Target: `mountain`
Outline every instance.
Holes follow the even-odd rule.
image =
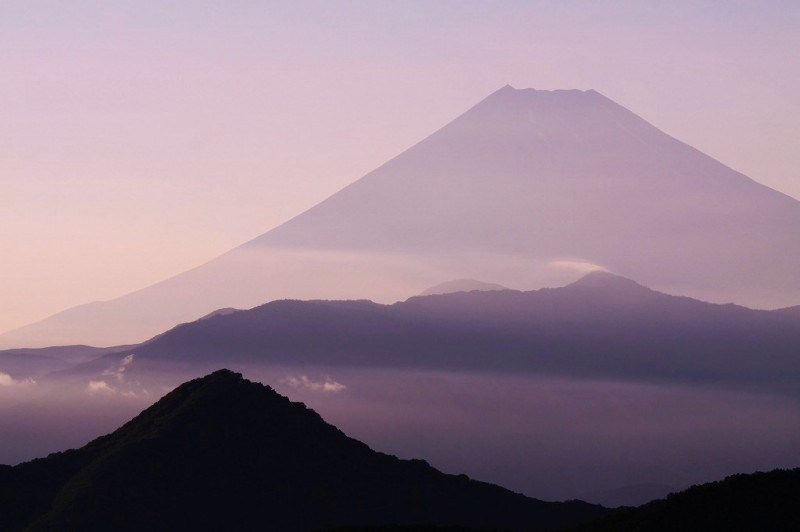
[[[565,287],[532,291],[478,291],[414,297],[388,306],[368,301],[282,300],[181,325],[135,348],[108,355],[72,370],[82,375],[104,371],[134,353],[136,362],[126,371],[144,370],[152,363],[211,363],[246,362],[290,366],[302,365],[500,371],[667,382],[720,384],[794,394],[800,381],[800,361],[796,347],[800,344],[800,316],[778,311],[753,310],[733,305],[719,305],[657,292],[630,280],[604,272],[594,272]]]
[[[15,379],[24,379],[37,377],[52,372],[68,368],[76,364],[100,357],[106,354],[129,349],[134,346],[118,346],[111,348],[98,348],[81,345],[61,346],[35,349],[27,348],[4,350],[0,351],[0,374],[5,374]]]
[[[633,507],[640,506],[653,500],[666,498],[670,494],[679,491],[677,487],[660,484],[649,484],[637,484],[619,487],[619,488],[597,491],[585,494],[581,499],[601,505],[609,508],[628,507]]]
[[[402,460],[375,451],[323,421],[315,412],[274,392],[271,388],[248,381],[226,369],[181,385],[119,429],[84,446],[12,467],[0,466],[0,530],[304,530],[350,526],[418,524],[544,530],[570,526],[609,514],[607,509],[581,502],[547,503],[461,476],[443,474],[421,460]]]
[[[631,532],[635,531],[664,532],[680,531],[691,532],[763,531],[786,532],[800,530],[800,508],[797,503],[800,498],[800,468],[789,470],[777,470],[746,475],[742,474],[731,476],[721,481],[691,487],[687,490],[669,495],[666,499],[651,502],[641,507],[617,513],[610,517],[575,529],[587,532]]]
[[[471,279],[457,279],[450,281],[444,282],[431,287],[418,294],[424,296],[451,293],[465,291],[485,291],[504,290],[509,289],[496,283],[489,283]]]
[[[515,89],[507,85],[417,144],[309,210],[203,266],[112,301],[87,304],[0,336],[0,343],[12,347],[74,343],[105,345],[139,342],[168,327],[223,307],[247,308],[265,301],[290,298],[401,300],[447,278],[490,278],[503,285],[530,288],[563,284],[590,270],[605,269],[640,281],[656,289],[720,303],[733,302],[759,308],[795,306],[800,299],[800,202],[760,184],[671,137],[596,91]]]
[[[800,317],[800,305],[796,306],[779,309],[777,311],[788,315],[792,315]]]

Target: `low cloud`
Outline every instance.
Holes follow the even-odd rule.
[[[131,398],[148,398],[151,393],[146,389],[141,387],[140,383],[136,382],[122,384],[122,388],[114,386],[103,380],[91,380],[87,385],[85,391],[90,395],[113,395]],[[116,372],[110,375],[117,377]]]
[[[124,374],[127,368],[133,363],[135,356],[134,354],[129,354],[122,359],[119,363],[106,370],[101,374],[104,376],[110,376],[115,378],[119,382],[123,382],[125,378]]]
[[[585,261],[569,260],[560,260],[556,261],[552,261],[547,265],[550,267],[565,270],[569,270],[581,273],[589,273],[593,271],[608,271],[607,269],[600,265]]]
[[[87,391],[90,395],[101,394],[109,394],[116,393],[116,390],[104,381],[93,381],[88,382]]]
[[[5,388],[22,385],[30,384],[34,384],[35,382],[33,379],[29,378],[21,380],[17,380],[13,378],[7,373],[0,372],[0,388]]]
[[[331,379],[327,377],[322,381],[316,381],[309,379],[307,376],[303,375],[299,377],[288,376],[281,380],[281,382],[299,390],[306,390],[318,392],[340,392],[346,389],[347,386]]]

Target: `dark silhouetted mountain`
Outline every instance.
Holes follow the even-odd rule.
[[[636,531],[657,532],[715,532],[748,531],[793,532],[800,530],[800,469],[787,470],[776,470],[766,473],[742,474],[731,476],[721,481],[695,486],[681,492],[669,495],[666,499],[655,501],[638,508],[621,511],[605,519],[577,528],[583,532],[632,532]]]
[[[795,394],[800,382],[800,317],[778,311],[759,311],[733,305],[718,305],[656,292],[632,281],[604,272],[595,272],[566,287],[533,291],[479,291],[415,297],[401,303],[383,305],[367,301],[276,301],[251,309],[217,316],[179,326],[134,349],[99,359],[95,364],[77,368],[78,373],[104,370],[130,352],[137,356],[132,371],[152,361],[200,363],[251,362],[297,366],[302,364],[499,371],[522,371],[556,375],[732,385]]]
[[[330,527],[419,524],[542,530],[574,525],[609,513],[607,509],[581,502],[549,503],[532,499],[497,486],[439,472],[421,460],[402,460],[375,451],[346,435],[300,403],[294,403],[265,386],[250,382],[227,370],[222,370],[183,384],[116,431],[82,447],[11,467],[0,467],[0,530],[307,530]]]
[[[637,484],[606,490],[591,492],[580,499],[599,504],[607,508],[630,507],[640,506],[651,501],[664,498],[670,494],[679,491],[677,487],[660,484]]]
[[[459,279],[441,283],[431,287],[418,294],[422,296],[442,294],[458,292],[481,291],[507,290],[508,288],[498,284],[484,282],[472,279]]]
[[[165,281],[111,301],[83,305],[0,337],[0,343],[12,347],[74,343],[105,345],[138,342],[180,322],[195,319],[219,307],[245,308],[276,299],[369,299],[381,302],[399,301],[445,278],[491,279],[506,286],[533,288],[558,285],[574,280],[580,272],[601,267],[660,290],[721,303],[734,302],[764,309],[797,304],[800,300],[800,202],[757,183],[666,134],[595,91],[558,91],[516,90],[508,86],[498,90],[446,126],[311,209],[209,263]]]

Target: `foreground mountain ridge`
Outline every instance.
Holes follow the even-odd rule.
[[[800,467],[795,469],[732,475],[722,480],[694,486],[681,492],[670,494],[667,498],[651,502],[640,507],[621,511],[610,517],[576,528],[582,532],[671,532],[675,531],[694,532],[764,531],[779,532],[792,532],[800,529],[800,508],[797,503],[800,498]]]
[[[245,308],[276,299],[369,299],[382,302],[399,301],[447,278],[489,278],[504,286],[531,288],[563,284],[589,269],[603,268],[661,290],[716,302],[734,302],[760,308],[786,307],[800,302],[800,202],[760,184],[675,139],[595,91],[541,91],[504,87],[425,139],[316,206],[246,244],[198,268],[114,300],[80,306],[33,325],[0,336],[0,344],[10,347],[74,344],[109,345],[139,342],[169,327],[224,307]]]
[[[576,524],[609,513],[604,508],[581,502],[546,503],[462,476],[445,475],[419,460],[403,460],[376,452],[328,424],[313,411],[231,371],[221,370],[181,385],[119,429],[84,446],[12,467],[0,466],[0,530],[168,530],[181,529],[204,530],[237,529],[307,530],[338,526],[399,525],[420,524],[538,530],[548,530]]]

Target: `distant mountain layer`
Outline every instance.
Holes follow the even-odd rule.
[[[448,278],[490,279],[502,285],[531,288],[561,285],[590,270],[603,269],[636,279],[656,289],[721,303],[733,302],[759,308],[783,307],[800,303],[800,202],[756,182],[671,137],[596,91],[557,91],[517,90],[507,86],[492,94],[464,114],[409,149],[307,211],[209,263],[165,281],[111,301],[82,305],[43,321],[0,336],[0,345],[11,347],[82,343],[105,345],[140,342],[162,330],[222,307],[245,308],[276,299],[369,299],[381,302],[398,301]]]
[[[800,527],[800,468],[745,475],[734,475],[721,481],[695,486],[685,491],[669,495],[666,499],[651,502],[641,507],[620,512],[608,518],[577,528],[580,532],[632,532],[636,531],[659,532],[719,532],[744,531],[796,532]]]
[[[118,346],[110,348],[99,348],[80,345],[40,348],[27,348],[4,350],[0,350],[0,374],[5,374],[16,379],[21,379],[40,376],[55,371],[66,369],[76,364],[100,357],[106,354],[128,349],[131,346]]]
[[[506,290],[507,288],[501,285],[494,283],[489,283],[471,279],[459,279],[441,283],[431,287],[418,294],[424,296],[459,292],[480,291]]]
[[[323,421],[316,413],[230,371],[222,370],[182,385],[116,431],[83,447],[11,467],[0,465],[0,530],[308,530],[334,527],[417,524],[498,528],[520,530],[549,530],[575,525],[610,513],[607,509],[581,502],[548,503],[526,497],[496,486],[439,472],[420,460],[403,460],[376,452]]]
[[[700,384],[721,384],[793,394],[800,388],[800,316],[779,311],[758,311],[732,305],[718,305],[656,292],[629,280],[603,272],[595,272],[566,287],[528,292],[511,291],[479,291],[417,297],[388,306],[366,301],[276,301],[252,309],[219,315],[179,326],[142,345],[107,356],[77,368],[77,372],[101,372],[131,353],[137,358],[129,372],[158,361],[197,363],[240,361],[297,366],[302,364],[531,372],[545,374]]]

